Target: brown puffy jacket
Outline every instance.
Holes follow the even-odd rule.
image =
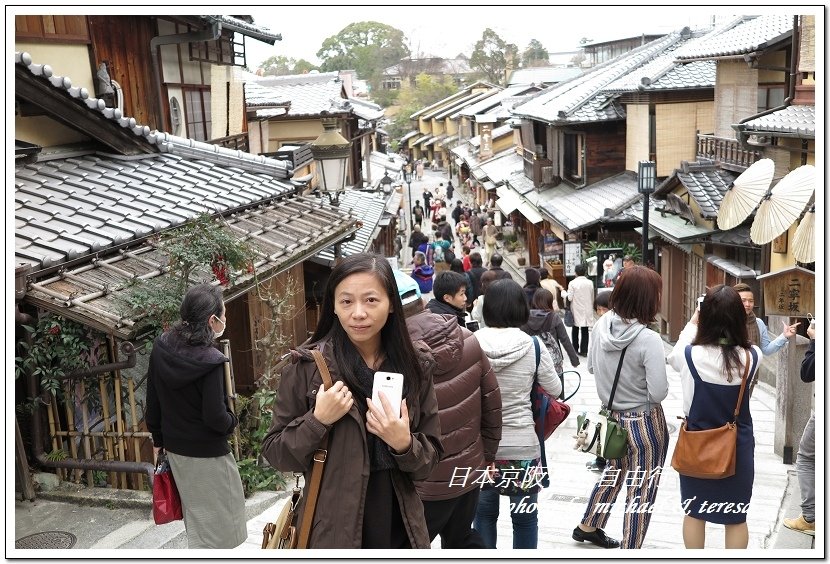
[[[437,397],[444,455],[429,477],[415,483],[418,493],[424,501],[435,501],[455,498],[481,485],[472,481],[482,476],[480,470],[495,459],[501,437],[501,397],[496,376],[473,333],[459,326],[456,316],[435,314],[426,310],[407,319],[407,327],[413,340],[422,340],[430,347],[437,365],[433,376],[435,392]],[[459,486],[459,477],[465,468],[471,469],[465,485]],[[450,486],[455,471],[456,478]]]
[[[370,469],[367,453],[365,422],[354,405],[348,413],[330,427],[331,438],[308,548],[361,548],[364,505]],[[303,472],[308,486],[313,456],[328,428],[314,417],[315,396],[322,382],[322,378],[309,351],[300,349],[294,362],[283,369],[272,424],[263,443],[263,455],[275,469],[286,472]],[[431,548],[421,501],[412,481],[428,477],[441,455],[440,432],[436,401],[431,378],[434,363],[424,343],[415,343],[425,378],[419,396],[407,399],[412,439],[411,450],[400,455],[392,454],[399,469],[390,474],[412,548]],[[325,340],[317,344],[327,362],[333,383],[342,380],[331,354],[331,345]],[[299,512],[301,521],[308,492],[305,491]]]

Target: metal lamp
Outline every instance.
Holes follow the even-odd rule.
[[[412,207],[413,209],[411,194],[411,182],[412,178],[411,165],[406,165],[403,170],[404,181],[407,183],[408,191],[408,203],[410,219],[410,226],[414,227],[413,218],[413,214]]]
[[[643,194],[643,209],[642,254],[643,265],[647,264],[646,260],[648,248],[649,203],[649,195],[655,191],[656,179],[656,163],[653,161],[638,161],[638,192]]]
[[[319,184],[321,192],[327,195],[331,204],[335,206],[339,204],[339,196],[345,190],[346,176],[346,169],[351,150],[351,144],[337,130],[337,118],[329,118],[321,120],[325,131],[309,145],[315,162]]]
[[[379,183],[382,190],[386,195],[390,194],[392,190],[391,186],[393,182],[392,178],[388,176],[388,171],[384,171],[384,175],[382,179],[381,179]]]

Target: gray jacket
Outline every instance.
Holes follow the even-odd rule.
[[[588,353],[588,369],[595,377],[598,396],[604,406],[608,403],[622,348],[628,347],[623,363],[619,381],[612,405],[613,411],[646,411],[666,398],[668,391],[668,385],[663,342],[660,336],[635,320],[629,322],[622,319],[612,310],[603,315],[594,325]]]

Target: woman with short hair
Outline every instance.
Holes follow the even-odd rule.
[[[500,279],[487,286],[483,308],[485,326],[476,332],[476,336],[497,377],[502,399],[502,436],[496,456],[496,471],[495,482],[484,486],[480,494],[474,527],[482,536],[488,548],[496,548],[500,495],[509,496],[512,508],[510,513],[513,525],[513,548],[536,548],[538,540],[538,495],[546,468],[541,467],[541,448],[534,427],[530,398],[535,372],[541,386],[554,397],[561,395],[562,387],[547,349],[540,344],[538,365],[533,338],[519,329],[528,321],[529,311],[523,290],[517,282],[509,279]]]
[[[660,479],[660,473],[666,458],[669,441],[668,429],[661,403],[667,396],[668,386],[663,342],[659,334],[648,328],[660,310],[662,279],[658,273],[641,265],[630,268],[613,289],[610,299],[611,310],[600,318],[594,326],[588,353],[588,371],[595,375],[597,393],[603,406],[607,407],[618,367],[620,376],[611,407],[611,415],[621,427],[628,431],[627,453],[621,458],[607,460],[606,471],[594,487],[581,522],[573,531],[572,538],[580,542],[587,541],[604,548],[641,548],[653,512],[625,511],[622,542],[608,537],[602,529],[610,516],[609,505],[614,503],[623,485],[627,485],[626,504],[653,510]],[[647,479],[629,481],[624,478],[628,472],[636,472]],[[604,478],[610,472],[616,477],[611,485]]]

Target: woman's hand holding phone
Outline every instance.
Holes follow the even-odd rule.
[[[380,409],[375,405],[371,398],[367,398],[366,430],[380,438],[398,454],[403,453],[410,449],[412,438],[409,425],[409,416],[406,401],[402,399],[400,405],[400,417],[397,416],[384,391],[378,391],[378,397],[381,403]]]

